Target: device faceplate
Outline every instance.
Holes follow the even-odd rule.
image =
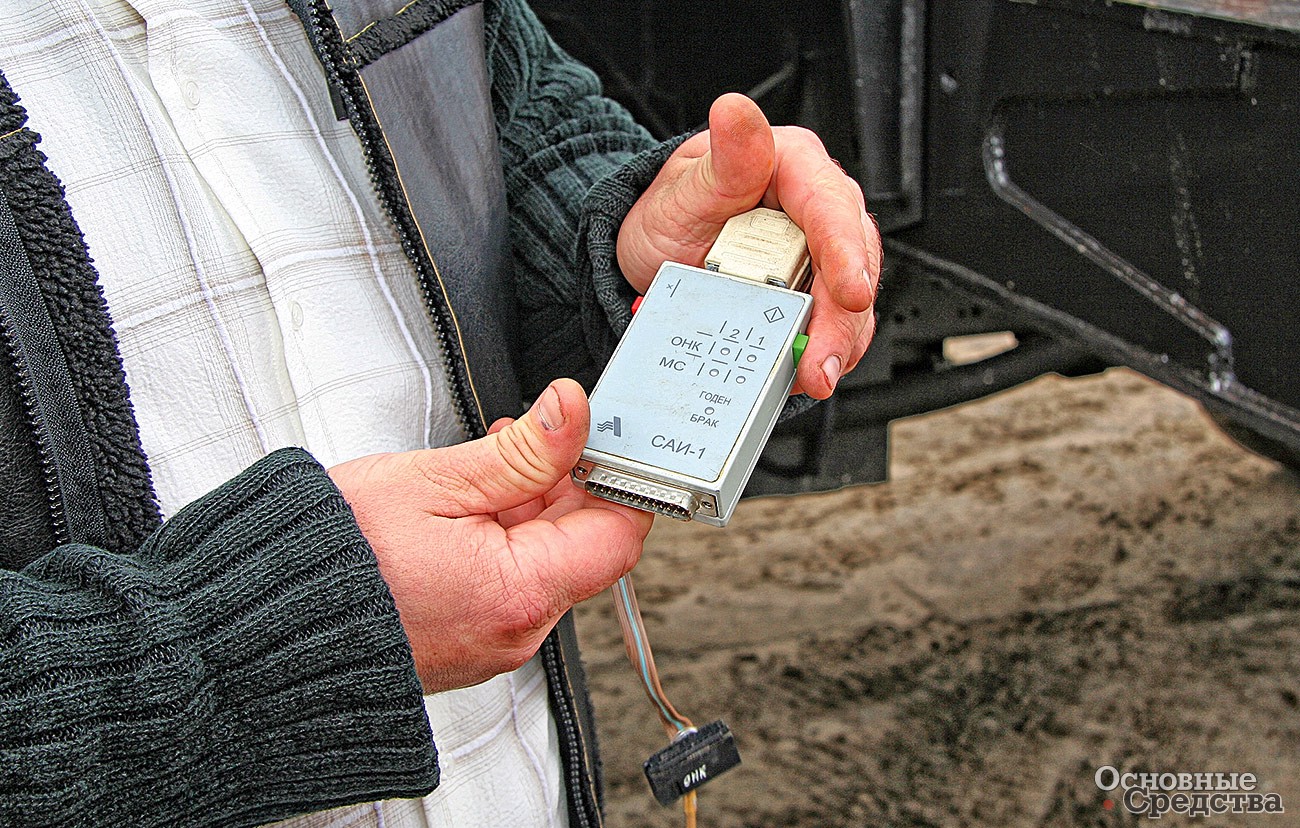
[[[724,526],[784,403],[794,378],[793,341],[806,325],[811,306],[810,296],[680,264],[668,263],[661,268],[591,396],[592,430],[574,479],[583,486],[595,470],[631,485],[637,498],[646,496],[646,486],[663,485],[692,493],[694,519]],[[674,495],[668,515],[677,516],[680,499]]]

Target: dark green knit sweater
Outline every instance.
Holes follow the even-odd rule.
[[[320,466],[303,450],[276,452],[172,517],[129,555],[82,545],[60,546],[32,560],[0,560],[0,825],[251,825],[344,803],[428,793],[438,782],[436,756],[407,642],[388,591],[347,505]],[[489,69],[510,209],[510,224],[525,343],[523,387],[536,389],[552,375],[589,374],[608,354],[627,317],[629,290],[613,263],[617,225],[673,147],[658,146],[599,90],[595,76],[557,50],[521,0],[485,3]],[[554,346],[555,332],[577,327],[587,348],[578,356]]]

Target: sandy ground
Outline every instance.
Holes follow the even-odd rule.
[[[1286,815],[1183,820],[1167,815],[1159,824],[1300,826],[1300,482],[1275,464],[1253,456],[1221,435],[1195,404],[1129,371],[1113,370],[1102,376],[1071,380],[1050,376],[990,400],[894,424],[891,482],[829,494],[748,501],[726,530],[659,520],[635,577],[667,692],[681,711],[700,723],[722,717],[736,733],[745,764],[702,789],[700,826],[1098,826],[1147,824],[1121,809],[1107,811],[1092,775],[1102,764],[1137,770],[1251,772],[1288,807]],[[611,823],[616,826],[678,826],[682,812],[653,802],[640,763],[663,743],[662,731],[625,658],[608,595],[579,607],[579,620],[600,721]]]

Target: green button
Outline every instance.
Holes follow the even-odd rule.
[[[796,335],[792,347],[793,356],[795,365],[798,366],[808,342],[808,335],[801,333]]]

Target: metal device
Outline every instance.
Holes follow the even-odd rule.
[[[694,520],[725,527],[789,394],[803,345],[813,298],[799,290],[809,270],[804,234],[782,213],[760,208],[731,220],[706,259],[708,269],[666,262],[657,274],[591,396],[592,428],[588,443],[572,475],[576,483],[597,496],[681,520]]]

